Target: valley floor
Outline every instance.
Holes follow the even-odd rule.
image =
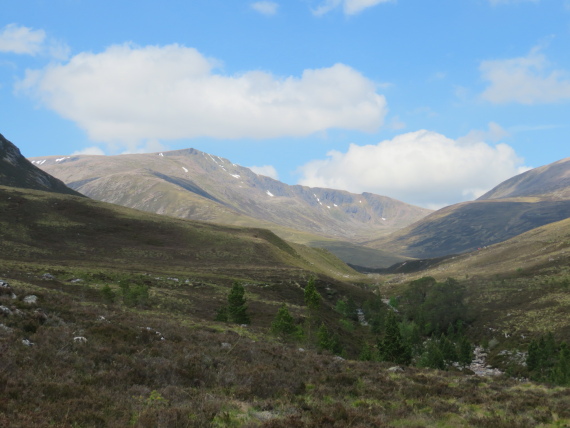
[[[148,276],[153,285],[148,301],[132,306],[110,301],[102,290],[105,285],[117,292],[120,281],[141,279],[124,272],[11,264],[0,265],[0,279],[7,284],[0,300],[0,426],[13,427],[269,427],[393,427],[401,426],[476,427],[501,427],[570,426],[570,389],[514,380],[507,377],[483,377],[443,371],[405,367],[401,370],[388,363],[355,361],[341,358],[305,345],[282,342],[267,334],[267,322],[257,319],[248,327],[215,322],[202,311],[204,290],[212,297],[211,305],[220,304],[227,289],[214,282],[155,274]]]

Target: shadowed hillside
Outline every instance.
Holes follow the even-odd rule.
[[[0,185],[42,190],[75,195],[80,194],[66,186],[63,182],[46,173],[22,156],[18,148],[0,134]]]
[[[394,253],[416,258],[431,258],[466,252],[503,241],[540,226],[559,221],[570,217],[570,160],[566,159],[550,165],[529,171],[504,182],[478,200],[449,206],[439,210],[411,225],[386,237],[366,243],[370,247],[383,249]]]
[[[62,262],[106,266],[124,263],[131,269],[146,269],[157,263],[162,267],[181,268],[204,272],[215,272],[222,270],[224,274],[234,273],[239,276],[257,270],[312,270],[335,275],[348,274],[353,271],[335,257],[320,250],[303,249],[303,257],[295,248],[267,230],[213,225],[205,223],[174,219],[78,197],[4,187],[0,187],[0,236],[2,243],[0,254],[4,259],[43,262]]]

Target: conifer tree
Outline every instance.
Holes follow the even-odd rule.
[[[322,323],[317,332],[318,347],[322,350],[329,350],[332,346],[332,340],[329,334],[328,330],[324,324],[325,323]]]
[[[316,289],[314,277],[311,277],[308,282],[305,288],[304,293],[304,300],[306,305],[310,311],[316,311],[319,309],[321,302],[321,296]]]
[[[427,345],[425,350],[420,359],[418,365],[421,367],[444,370],[446,367],[443,355],[436,341],[434,340],[430,340]]]
[[[458,361],[461,365],[466,366],[470,364],[473,359],[473,348],[471,344],[465,336],[461,336],[458,346]]]
[[[231,290],[228,296],[228,309],[227,307],[228,317],[229,321],[239,324],[250,324],[250,318],[247,313],[247,309],[246,300],[244,296],[245,290],[243,286],[238,282],[234,282]]]
[[[321,302],[322,297],[321,296],[316,289],[314,277],[311,277],[308,282],[304,290],[304,301],[308,309],[307,330],[307,338],[310,343],[312,339],[311,330],[312,332],[312,325],[316,323]]]
[[[380,358],[384,361],[389,361],[400,364],[409,365],[412,358],[411,347],[403,341],[396,317],[393,311],[389,311],[387,315],[384,338],[380,341],[379,346]]]
[[[451,364],[453,362],[458,360],[458,356],[454,345],[447,337],[442,335],[440,339],[438,344],[444,360],[447,364]]]
[[[277,315],[271,325],[271,332],[274,334],[289,337],[299,333],[299,329],[295,324],[294,318],[292,316],[289,312],[285,303],[279,308]]]
[[[560,350],[558,354],[557,362],[551,373],[551,381],[559,385],[566,386],[570,386],[570,347],[564,342],[560,345]]]
[[[358,321],[358,309],[356,304],[352,297],[349,297],[346,304],[346,312],[345,316],[349,319],[356,322]]]
[[[374,348],[366,342],[364,342],[361,351],[359,355],[359,360],[362,361],[374,361],[376,358]]]

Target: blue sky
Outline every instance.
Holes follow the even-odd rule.
[[[0,132],[30,157],[78,153],[107,154],[162,151],[193,147],[228,159],[285,182],[382,194],[415,204],[434,208],[476,197],[502,181],[530,167],[544,165],[569,156],[570,80],[570,0],[291,0],[257,1],[225,0],[181,1],[3,0],[0,21]]]

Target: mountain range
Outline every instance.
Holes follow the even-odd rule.
[[[231,225],[265,227],[287,240],[327,249],[351,265],[369,267],[385,267],[411,259],[434,258],[467,252],[503,241],[537,227],[570,217],[570,158],[527,171],[500,184],[476,200],[452,205],[434,212],[404,203],[388,197],[365,193],[359,195],[344,191],[285,184],[273,179],[253,172],[226,159],[193,149],[160,153],[107,156],[54,156],[30,159],[33,164],[60,179],[73,189],[91,198],[165,215]]]
[[[73,189],[91,198],[169,216],[229,225],[263,227],[290,241],[326,248],[354,264],[366,264],[371,260],[380,260],[386,265],[406,259],[383,251],[354,245],[361,241],[380,237],[413,223],[432,211],[410,205],[388,197],[369,193],[357,194],[333,189],[313,188],[297,185],[292,186],[253,172],[226,159],[192,149],[161,153],[108,156],[55,156],[30,159],[33,164],[63,181]]]

